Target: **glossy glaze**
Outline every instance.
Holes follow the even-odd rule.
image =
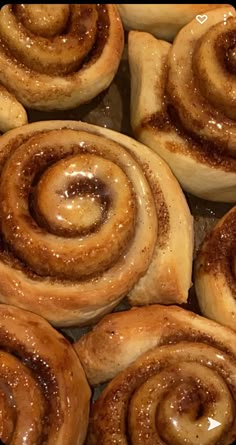
[[[31,445],[35,444],[60,445],[82,445],[86,434],[89,406],[90,390],[80,363],[72,347],[66,339],[41,318],[29,312],[7,305],[1,305],[0,310],[0,394],[1,418],[0,437],[3,442],[13,445]],[[76,396],[78,390],[81,397]]]
[[[169,444],[180,445],[184,443],[188,445],[207,444],[231,444],[236,435],[235,424],[235,397],[236,393],[235,364],[230,358],[209,346],[195,343],[180,343],[176,345],[171,345],[154,349],[142,356],[109,384],[95,404],[92,416],[88,445],[98,444],[126,444],[128,436],[131,443],[136,445]],[[127,415],[127,428],[123,420]]]
[[[56,75],[68,74],[77,70],[93,46],[96,36],[96,27],[98,16],[96,5],[57,5],[53,8],[49,5],[44,10],[43,15],[39,5],[21,5],[13,6],[7,5],[2,8],[0,16],[0,23],[1,27],[0,36],[3,43],[5,43],[12,53],[29,68],[39,73],[48,73]],[[45,34],[45,28],[50,30],[50,35]]]
[[[195,18],[180,30],[172,45],[165,41],[155,39],[151,34],[131,31],[129,35],[129,59],[131,74],[131,124],[137,138],[158,153],[169,165],[181,184],[184,190],[204,199],[223,202],[235,202],[236,188],[236,169],[235,148],[236,144],[235,105],[235,77],[233,73],[234,58],[229,50],[235,46],[235,27],[236,23],[234,7],[226,6],[208,12],[206,21],[201,25]]]
[[[1,218],[0,271],[3,275],[0,297],[4,301],[12,298],[25,308],[34,305],[34,310],[59,324],[87,323],[101,314],[109,312],[128,292],[133,300],[137,295],[142,305],[150,298],[166,301],[186,301],[192,266],[192,219],[181,189],[166,165],[146,147],[138,144],[133,140],[119,134],[80,122],[64,121],[47,121],[23,127],[20,132],[12,132],[0,139],[0,152],[5,154],[2,158],[2,166],[8,160],[3,168],[0,181],[0,210]],[[176,254],[184,260],[186,267],[180,262],[172,261]],[[176,206],[180,209],[176,215]]]
[[[225,39],[232,29],[236,29],[236,20],[233,16],[233,12],[220,9],[209,14],[206,22],[200,26],[196,20],[185,26],[179,34],[170,50],[167,86],[167,92],[171,103],[175,108],[176,113],[184,127],[198,137],[210,142],[216,143],[216,150],[222,151],[224,149],[235,156],[236,136],[235,122],[232,113],[228,116],[230,104],[232,107],[236,99],[235,94],[235,81],[233,76],[227,71],[223,60],[219,59],[218,55]],[[228,42],[228,47],[233,44],[233,37]],[[223,54],[228,54],[226,47]],[[226,107],[228,111],[225,116]]]
[[[13,93],[21,103],[29,108],[44,110],[68,109],[73,108],[92,99],[109,85],[117,71],[123,48],[123,30],[116,7],[112,5],[85,4],[79,5],[20,5],[7,4],[2,7],[0,13],[0,82]]]
[[[197,296],[201,310],[204,315],[236,330],[236,275],[235,271],[236,257],[236,208],[235,206],[224,215],[209,234],[204,239],[197,253],[194,276]]]
[[[89,445],[127,444],[138,445],[179,445],[183,444],[192,445],[231,445],[236,437],[236,341],[236,334],[230,329],[203,317],[175,306],[149,305],[149,306],[111,314],[105,317],[92,330],[79,340],[75,347],[90,381],[93,384],[110,381],[93,405],[90,416]]]

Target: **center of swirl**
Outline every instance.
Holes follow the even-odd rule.
[[[226,57],[225,61],[228,71],[234,75],[236,74],[236,44],[234,43],[233,47],[229,48],[227,52],[226,53]],[[235,34],[235,41],[236,39],[236,32]]]
[[[6,5],[1,9],[0,20],[0,39],[4,42],[11,52],[11,54],[28,68],[38,73],[48,74],[53,74],[56,76],[65,75],[76,71],[81,67],[90,51],[91,51],[96,40],[97,33],[98,11],[95,4],[91,5],[84,4],[78,5],[16,5],[16,7]]]
[[[194,371],[191,364],[183,363],[177,372],[178,377],[170,392],[166,393],[161,402],[157,411],[156,422],[161,437],[166,444],[170,445],[174,443],[178,445],[185,443],[188,445],[199,444],[209,445],[218,442],[223,436],[225,431],[229,429],[232,423],[233,402],[231,396],[223,379],[216,373],[212,370],[197,363],[194,364]],[[207,386],[205,382],[211,382],[211,386]],[[183,372],[185,376],[183,380]]]
[[[121,186],[124,191],[128,191],[127,199],[130,199],[129,187],[125,175],[119,167],[111,162],[98,156],[87,154],[81,154],[65,159],[48,169],[39,182],[35,194],[34,208],[35,212],[38,216],[40,224],[46,226],[52,233],[63,236],[83,236],[96,231],[102,223],[106,221],[111,203],[116,200],[117,192],[117,187]]]
[[[69,5],[65,4],[26,4],[20,4],[16,6],[16,10],[19,17],[24,26],[34,34],[43,37],[50,37],[54,36],[63,32],[67,24],[68,19],[70,10]]]

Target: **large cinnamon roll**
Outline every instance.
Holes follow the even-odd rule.
[[[59,5],[49,4],[36,5],[30,4],[9,4],[2,7],[0,11],[0,81],[25,107],[42,110],[70,109],[90,100],[109,86],[118,68],[123,48],[123,28],[115,5],[75,4],[64,4]]]
[[[80,340],[76,347],[83,364],[92,382],[96,383],[116,376],[108,385],[92,407],[88,439],[88,445],[130,444],[135,445],[172,445],[195,444],[230,445],[236,437],[236,336],[232,330],[181,308],[173,307],[168,308],[156,305],[108,315],[93,330]]]
[[[125,295],[129,294],[131,304],[145,304],[150,302],[181,303],[187,300],[191,279],[193,239],[192,217],[181,189],[167,166],[154,152],[130,138],[115,132],[80,122],[66,121],[49,121],[27,125],[18,130],[12,130],[1,137],[0,146],[2,173],[0,179],[0,225],[1,229],[0,272],[0,300],[37,312],[56,325],[86,324],[115,307]]]
[[[225,7],[225,4],[166,4],[118,4],[117,6],[126,30],[136,30],[149,32],[157,37],[165,40],[172,41],[180,29],[189,22],[197,15],[200,21],[204,21],[205,12],[206,12],[217,7]]]
[[[234,206],[217,224],[212,231],[205,238],[197,254],[195,270],[195,283],[196,291],[200,307],[202,312],[205,316],[215,320],[236,330],[236,237],[236,207]]]
[[[44,445],[83,445],[87,430],[89,409],[90,390],[83,369],[73,348],[67,340],[40,317],[27,311],[7,305],[0,305],[0,415],[0,443],[12,445]]]
[[[152,148],[167,162],[185,190],[202,198],[217,201],[234,202],[236,198],[236,141],[235,50],[236,17],[234,8],[229,6],[207,12],[208,19],[201,25],[195,18],[178,33],[172,46],[168,43],[157,39],[147,33],[131,32],[129,36],[129,57],[131,73],[131,119],[134,132],[138,139]]]

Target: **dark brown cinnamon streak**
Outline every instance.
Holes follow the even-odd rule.
[[[153,305],[148,307],[140,308],[108,315],[89,333],[82,337],[75,346],[90,381],[94,383],[111,380],[93,406],[91,411],[88,441],[89,445],[127,444],[138,445],[162,445],[190,443],[231,445],[236,437],[236,382],[235,375],[236,359],[235,334],[232,330],[189,311],[173,306],[168,308],[158,305]]]
[[[0,437],[3,443],[19,445],[23,443],[31,444],[66,445],[83,445],[87,429],[89,409],[90,391],[83,369],[72,347],[67,340],[40,317],[18,308],[7,305],[0,305],[0,376],[1,380],[0,391],[1,416],[0,425]]]
[[[169,165],[184,189],[202,198],[215,201],[234,202],[236,194],[236,126],[235,122],[236,86],[234,72],[234,55],[236,26],[235,9],[226,5],[207,12],[207,20],[201,25],[195,18],[180,30],[172,45],[164,41],[156,39],[148,33],[131,31],[129,35],[129,59],[131,74],[131,123],[137,138],[158,153]]]
[[[236,207],[234,206],[217,224],[213,230],[208,234],[200,247],[197,256],[195,270],[195,282],[197,295],[201,310],[204,315],[221,323],[230,327],[235,330],[236,328],[236,266]]]
[[[73,108],[92,99],[109,86],[118,68],[124,45],[123,28],[115,5],[91,4],[67,4],[47,5],[21,4],[17,5],[7,4],[0,9],[0,81],[24,106],[35,109],[44,110],[68,109]]]

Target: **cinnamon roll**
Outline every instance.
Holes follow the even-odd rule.
[[[225,4],[177,4],[119,4],[117,5],[125,29],[130,30],[136,30],[149,32],[155,36],[164,40],[172,41],[173,39],[181,28],[197,16],[200,21],[204,21],[205,12],[206,12],[217,7],[225,7]]]
[[[49,121],[27,125],[18,130],[13,130],[0,137],[0,149],[2,170],[0,178],[0,221],[1,233],[0,256],[0,300],[36,312],[54,324],[66,326],[87,324],[113,309],[125,295],[129,295],[131,304],[146,304],[152,302],[181,303],[187,300],[191,279],[193,240],[193,230],[192,217],[181,189],[166,164],[151,150],[128,137],[109,130],[80,122],[67,121]]]
[[[192,444],[231,445],[236,436],[236,336],[232,330],[188,311],[173,306],[168,308],[156,305],[108,315],[77,344],[77,351],[90,378],[94,383],[117,375],[106,387],[92,407],[88,438],[88,445],[130,444],[135,445],[174,445]]]
[[[118,67],[123,49],[123,28],[115,5],[75,4],[47,5],[19,4],[9,4],[2,7],[0,11],[0,82],[26,107],[41,110],[63,110],[75,107],[90,100],[108,87],[113,79]]]
[[[195,287],[200,307],[203,314],[207,317],[215,320],[236,330],[236,237],[236,206],[234,206],[217,224],[210,234],[208,234],[199,249],[196,260],[195,271]]]
[[[24,444],[33,445],[37,444],[54,445],[82,445],[86,436],[89,412],[90,390],[83,369],[73,348],[67,340],[40,317],[31,313],[15,307],[6,305],[0,305],[0,404],[1,408],[0,421],[0,442],[4,444],[20,445]]]
[[[195,19],[181,29],[174,41],[173,45],[154,38],[151,34],[132,31],[129,35],[129,59],[131,74],[131,122],[136,137],[155,151],[166,161],[185,190],[199,197],[213,201],[234,202],[236,195],[236,157],[235,58],[234,47],[235,43],[236,21],[234,8],[229,6],[207,12],[207,20],[201,24]]]

